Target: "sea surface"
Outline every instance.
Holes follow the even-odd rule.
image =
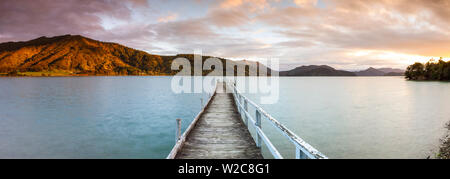
[[[36,77],[31,78],[17,77],[0,78],[0,158],[165,158],[175,143],[176,119],[181,117],[184,131],[200,110],[202,97],[205,102],[209,94],[203,93],[176,94],[171,90],[171,77]],[[400,77],[282,77],[279,84],[279,100],[274,104],[261,104],[266,111],[299,136],[330,158],[423,158],[434,155],[440,144],[440,140],[446,133],[445,125],[450,119],[450,82],[419,82],[407,81]],[[263,128],[284,157],[292,158],[294,154],[293,145],[267,122],[263,122]],[[266,95],[261,93],[247,93],[247,97],[260,104],[260,96]],[[270,153],[263,149],[265,157],[270,158]]]
[[[171,91],[171,77],[52,77],[20,78],[0,78],[0,158],[165,158],[175,144],[176,118],[182,119],[182,128],[184,131],[201,109],[201,97],[206,98],[206,94],[176,94]]]
[[[267,112],[311,145],[330,158],[425,158],[435,156],[441,143],[440,139],[449,133],[444,124],[450,121],[450,82],[428,82],[408,81],[401,77],[282,77],[279,84],[280,93],[278,102],[274,104],[260,104]],[[271,138],[274,144],[286,158],[294,158],[294,146],[283,136],[279,135],[277,131],[268,123],[263,123],[263,127]],[[260,103],[261,96],[269,96],[260,94],[246,94],[253,102]],[[270,156],[266,149],[265,156]]]

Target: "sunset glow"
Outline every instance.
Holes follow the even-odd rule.
[[[258,58],[278,58],[282,69],[291,69],[303,64],[328,64],[334,67],[352,70],[362,69],[369,66],[376,67],[391,67],[404,68],[415,61],[424,62],[431,58],[450,57],[450,1],[404,0],[355,1],[351,0],[218,0],[214,1],[198,0],[175,1],[145,0],[112,1],[100,0],[95,1],[87,0],[38,0],[34,1],[14,0],[3,0],[0,4],[0,16],[5,18],[0,18],[0,42],[29,40],[42,36],[54,36],[66,34],[77,34],[105,41],[118,43],[154,54],[167,55],[191,53],[196,49],[201,49],[205,55],[241,60],[254,60]],[[34,8],[38,3],[40,8]]]
[[[425,63],[431,59],[438,60],[442,57],[440,57],[434,56],[436,57],[429,56],[415,55],[403,53],[398,53],[390,51],[386,51],[366,50],[361,50],[357,51],[348,53],[349,58],[350,57],[369,57],[382,60],[397,60],[399,63],[399,67],[403,65],[409,65],[414,63],[417,62]],[[445,61],[446,61],[450,60],[450,58],[441,58]]]

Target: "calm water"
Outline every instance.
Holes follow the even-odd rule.
[[[294,77],[294,78],[280,78],[280,98],[278,104],[268,105],[261,105],[266,111],[309,143],[330,158],[425,158],[429,155],[433,156],[440,144],[440,140],[446,133],[445,124],[450,121],[450,82],[417,82],[407,81],[400,77]],[[269,124],[262,126],[269,132],[276,146],[280,148],[283,155],[287,157],[293,157],[294,149],[289,141],[282,136],[276,134]],[[256,95],[248,94],[251,99],[258,103],[260,98]]]
[[[200,110],[200,98],[207,94],[174,94],[170,87],[170,77],[76,77],[74,78],[0,78],[0,158],[165,158],[175,143],[175,118],[183,118],[183,130]],[[450,120],[450,83],[432,82],[414,82],[406,81],[400,77],[351,77],[337,78],[327,77],[309,77],[305,78],[281,78],[280,87],[280,101],[276,104],[262,106],[276,118],[330,158],[425,158],[438,148],[440,138],[445,134],[444,124]],[[292,157],[293,149],[288,141],[273,131],[269,125],[263,123],[264,128],[284,156]],[[256,102],[260,102],[257,94],[247,94]]]
[[[170,77],[76,77],[74,78],[0,78],[0,158],[165,158],[172,148],[175,142],[176,118],[184,118],[183,125],[184,130],[201,108],[200,99],[202,94],[175,94],[170,90]]]

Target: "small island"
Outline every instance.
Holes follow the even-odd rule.
[[[408,66],[405,72],[405,78],[409,80],[420,80],[441,81],[450,81],[450,61],[445,62],[441,57],[437,62],[433,59],[430,60],[426,63],[425,64],[417,62],[412,65]]]

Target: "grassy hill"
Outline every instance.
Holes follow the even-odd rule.
[[[179,57],[187,58],[191,63],[191,68],[193,72],[193,68],[194,54],[182,54],[174,56],[164,56],[149,54],[143,51],[137,50],[115,43],[103,42],[77,35],[63,35],[65,36],[47,37],[42,37],[32,40],[24,42],[9,42],[0,44],[0,74],[14,76],[73,76],[96,75],[175,75],[178,71],[171,71],[171,65],[173,60]],[[224,64],[231,65],[257,63],[246,61],[235,61],[219,58]],[[255,70],[248,66],[245,71],[248,76],[248,70]],[[211,71],[204,71],[203,75],[207,75]],[[209,56],[203,56],[203,61],[209,58]]]

